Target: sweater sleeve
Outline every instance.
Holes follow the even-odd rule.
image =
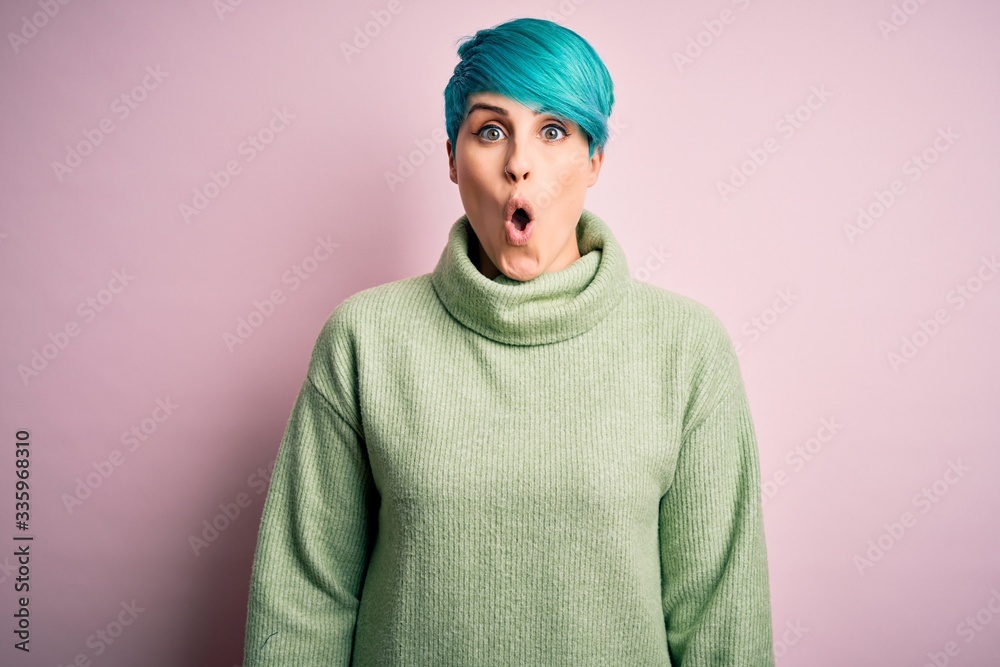
[[[304,665],[345,666],[350,664],[361,589],[371,551],[377,517],[377,499],[362,434],[343,407],[337,389],[336,374],[328,371],[324,344],[328,327],[314,350],[313,361],[293,407],[279,450],[263,511],[252,571],[245,642],[245,667],[300,667]]]
[[[760,476],[756,437],[735,351],[721,323],[716,320],[708,339],[704,379],[686,416],[672,484],[660,501],[659,519],[663,606],[669,653],[674,667],[772,667],[774,663],[769,582],[760,493]]]

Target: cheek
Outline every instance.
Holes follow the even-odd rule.
[[[585,155],[581,157],[577,156],[568,158],[559,165],[552,175],[553,184],[561,189],[575,192],[586,188],[586,181],[589,175],[588,162]]]
[[[488,166],[482,159],[472,155],[467,154],[459,157],[459,172],[470,186],[475,187],[481,187],[486,178],[488,171]]]

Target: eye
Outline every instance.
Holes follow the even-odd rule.
[[[565,129],[558,125],[554,124],[550,124],[543,128],[543,134],[544,134],[551,129],[557,130],[557,131],[562,133],[562,136],[553,136],[550,134],[546,135],[547,138],[554,142],[559,141],[569,135],[568,134]]]
[[[496,143],[505,137],[504,133],[502,129],[494,124],[487,124],[474,134],[487,143]],[[561,125],[552,123],[543,128],[543,136],[551,143],[558,143],[570,135]]]
[[[489,124],[482,128],[475,134],[489,143],[494,143],[502,138],[502,136],[491,135],[491,139],[484,136],[489,132],[494,132],[503,135],[502,131],[497,125]]]

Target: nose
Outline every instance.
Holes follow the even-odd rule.
[[[517,143],[504,168],[504,174],[506,179],[515,183],[524,180],[528,177],[530,172],[529,165],[530,160],[527,155],[526,147]]]
[[[505,166],[505,177],[509,180],[516,183],[520,180],[524,180],[529,176],[527,171],[510,168],[509,164],[508,162],[508,166]]]

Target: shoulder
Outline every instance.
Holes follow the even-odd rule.
[[[430,273],[381,284],[361,290],[347,297],[335,307],[326,320],[319,337],[331,339],[352,337],[363,331],[384,328],[395,320],[413,320],[414,311],[433,306],[435,297],[430,282]]]
[[[738,358],[733,341],[723,321],[714,309],[695,299],[657,286],[633,280],[632,312],[629,316],[640,323],[646,335],[653,336],[659,346],[663,347],[671,364],[675,367],[690,391],[690,400],[687,418],[695,422],[727,391],[742,384]]]
[[[694,298],[653,285],[633,279],[630,318],[639,321],[661,339],[675,347],[674,352],[692,360],[715,356],[732,347],[732,342],[725,326],[718,314],[710,307]]]
[[[359,371],[359,358],[366,347],[380,346],[388,341],[384,332],[391,331],[405,332],[410,330],[406,325],[433,295],[429,282],[429,273],[371,287],[357,292],[342,300],[327,317],[315,340],[309,364],[308,377],[330,401],[342,409],[344,414],[354,415],[352,422],[358,424],[356,379]]]
[[[317,337],[313,362],[321,364],[353,362],[361,351],[377,351],[394,345],[401,336],[412,338],[421,327],[427,326],[439,308],[436,296],[430,283],[430,273],[381,284],[361,290],[342,300],[327,317]]]

